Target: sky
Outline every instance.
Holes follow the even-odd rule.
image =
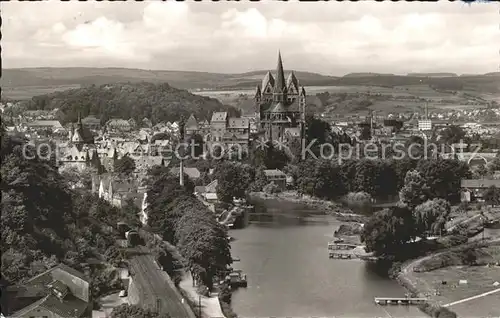
[[[15,1],[1,3],[2,27],[2,63],[4,68],[33,67],[121,67],[147,69],[239,73],[256,70],[275,70],[278,50],[281,51],[285,69],[314,72],[329,75],[342,75],[352,72],[371,72],[405,74],[409,72],[429,72],[480,73],[500,71],[500,5],[493,3],[477,3],[470,5],[460,2],[441,1],[437,3],[379,2],[370,1],[301,3],[293,1],[285,2],[266,0],[259,2],[240,1],[200,2],[147,1],[143,2],[64,2],[51,0],[36,3]]]

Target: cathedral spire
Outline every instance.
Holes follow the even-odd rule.
[[[282,93],[286,90],[284,73],[282,60],[280,51],[279,50],[278,56],[278,60],[276,73],[275,88],[274,86],[275,93]]]

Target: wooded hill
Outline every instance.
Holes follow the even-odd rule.
[[[61,111],[62,115],[60,119],[63,123],[76,121],[79,113],[84,117],[90,114],[95,115],[103,123],[112,118],[120,118],[127,119],[132,118],[138,122],[148,117],[154,124],[159,122],[176,121],[183,115],[186,119],[192,112],[198,120],[209,119],[212,113],[216,111],[228,111],[233,115],[238,112],[234,107],[224,105],[216,99],[192,94],[190,92],[172,87],[166,83],[160,84],[142,82],[140,83],[122,83],[99,85],[92,85],[82,88],[59,91],[44,95],[36,96],[22,104],[24,109],[35,110],[51,110],[57,108]]]

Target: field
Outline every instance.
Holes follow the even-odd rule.
[[[415,273],[415,276],[425,282],[430,290],[438,291],[439,295],[429,295],[443,305],[494,290],[500,287],[492,285],[497,281],[500,282],[500,266],[494,266],[490,267],[482,266],[454,266],[423,273]],[[500,293],[496,293],[459,304],[453,305],[448,308],[454,311],[461,317],[488,317],[488,315],[495,313],[496,317],[500,316],[500,302],[498,301]],[[459,280],[467,280],[467,284],[460,285]],[[485,306],[477,306],[479,301],[483,302]],[[496,257],[500,258],[500,252]],[[441,284],[446,281],[446,285]],[[468,308],[466,312],[464,308]]]
[[[48,94],[57,91],[62,91],[71,89],[80,88],[81,85],[75,84],[73,85],[66,85],[44,86],[32,86],[6,87],[2,87],[2,97],[6,97],[10,99],[19,100],[23,100],[32,98],[34,96]]]
[[[359,86],[310,86],[305,88],[308,95],[308,103],[318,106],[319,111],[347,115],[353,113],[366,115],[371,111],[375,111],[379,114],[397,113],[410,111],[423,113],[426,102],[430,111],[437,110],[480,109],[485,108],[489,100],[500,99],[500,95],[488,94],[489,99],[484,98],[485,94],[458,92],[457,93],[437,91],[426,85],[414,85],[390,87],[368,86],[363,85]],[[253,96],[256,91],[249,89],[232,90],[193,91],[193,93],[219,99],[222,103],[236,107],[247,113],[253,113]],[[356,99],[360,101],[364,99],[371,100],[373,104],[367,107],[356,107]],[[326,100],[320,100],[316,94],[329,93],[330,97]],[[347,99],[340,101],[335,97],[344,94],[351,94]]]

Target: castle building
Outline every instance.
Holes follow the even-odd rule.
[[[303,136],[305,127],[306,92],[303,86],[301,87],[293,71],[291,72],[286,80],[285,79],[281,55],[279,52],[277,67],[275,77],[269,72],[265,75],[261,86],[257,86],[255,97],[255,109],[256,127],[259,134],[263,135],[266,140],[276,140],[285,141],[294,136]]]

